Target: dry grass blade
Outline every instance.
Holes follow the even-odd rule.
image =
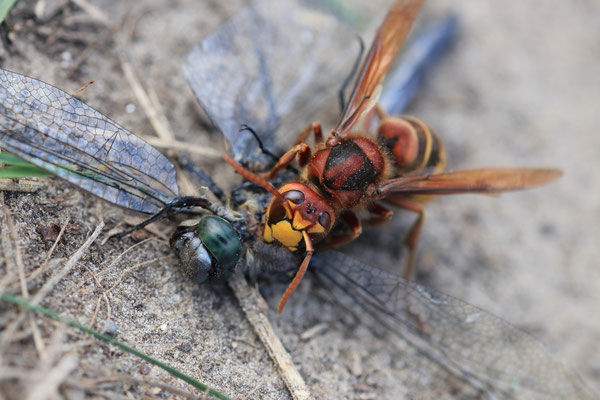
[[[165,122],[165,118],[161,118],[161,115],[153,105],[149,97],[138,79],[130,62],[122,58],[121,61],[121,66],[125,76],[136,97],[150,121],[157,135],[165,141],[170,141],[174,140],[174,136],[171,132],[168,125]]]
[[[126,382],[138,385],[146,385],[159,388],[186,399],[198,399],[198,396],[194,394],[171,385],[168,385],[162,382],[149,379],[141,379],[129,376],[130,375],[117,375],[119,376],[105,377],[97,379],[86,379],[82,378],[77,380],[72,379],[67,381],[68,384],[86,389],[98,389],[101,385],[110,384],[121,382]]]
[[[72,0],[72,2],[81,8],[89,15],[96,20],[110,27],[114,27],[115,26],[113,22],[101,9],[85,0]]]
[[[152,145],[159,148],[173,150],[184,150],[188,152],[208,157],[218,158],[223,157],[221,153],[213,149],[202,146],[179,141],[175,140],[168,140],[160,138],[156,138],[144,136],[139,136],[147,142]]]
[[[0,198],[0,202],[6,228],[2,232],[8,232],[8,236],[3,238],[3,243],[5,251],[5,258],[9,255],[8,246],[10,246],[10,254],[12,254],[12,260],[6,260],[7,266],[12,264],[16,266],[21,288],[21,293],[26,299],[29,295],[26,283],[24,268],[24,265],[15,227],[11,217],[10,210],[6,206],[3,195]]]
[[[26,192],[29,193],[34,192],[43,187],[45,185],[40,182],[32,180],[22,180],[16,181],[9,179],[2,179],[0,182],[0,191]]]
[[[52,362],[40,362],[39,369],[30,375],[31,384],[29,392],[25,399],[29,400],[40,400],[52,398],[56,395],[59,387],[71,374],[78,364],[78,358],[73,354],[66,354],[55,363],[53,359]],[[54,351],[63,353],[65,348],[61,345],[63,340],[53,342]],[[60,329],[60,337],[64,339],[64,331]],[[60,357],[60,354],[55,354],[56,359]],[[54,336],[59,336],[58,331]]]
[[[94,231],[86,241],[67,261],[61,270],[57,271],[40,289],[31,299],[30,302],[34,304],[38,304],[54,287],[58,282],[68,274],[91,245],[99,236],[104,226],[104,222],[102,220],[97,226]],[[5,345],[11,341],[13,335],[21,324],[26,314],[24,313],[13,321],[6,328],[0,337],[0,346]]]

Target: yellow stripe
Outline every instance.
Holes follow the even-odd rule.
[[[277,223],[271,227],[272,231],[272,237],[279,242],[290,249],[299,247],[297,246],[303,239],[302,233],[294,229],[288,220],[282,220]]]

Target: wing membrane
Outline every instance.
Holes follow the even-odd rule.
[[[388,180],[379,186],[378,193],[383,196],[396,193],[419,194],[450,194],[473,193],[486,193],[493,194],[505,191],[518,190],[543,185],[559,178],[562,174],[561,170],[536,168],[489,168],[485,169],[466,170],[430,175],[404,177]]]
[[[79,100],[53,86],[23,75],[0,69],[0,147],[99,197],[119,206],[145,213],[156,213],[168,203],[178,197],[175,169],[165,156],[135,135]]]
[[[356,82],[349,100],[334,131],[342,135],[350,131],[363,114],[367,111],[376,103],[377,99],[370,97],[376,97],[376,90],[403,43],[422,5],[423,0],[396,0],[391,7],[383,22],[377,31],[376,35],[357,76]]]
[[[243,9],[192,51],[184,68],[185,75],[197,98],[209,118],[224,134],[230,145],[235,160],[244,163],[254,169],[264,169],[274,161],[261,152],[256,140],[248,131],[240,132],[240,127],[245,124],[254,129],[268,150],[278,155],[291,146],[294,138],[312,121],[325,118],[336,103],[337,91],[350,71],[358,50],[358,40],[350,30],[331,15],[317,11],[297,1],[282,1],[272,2],[258,1]]]
[[[364,309],[364,318],[373,318],[375,326],[383,326],[409,343],[426,356],[472,384],[511,398],[571,398],[590,399],[594,397],[580,377],[555,360],[536,339],[499,318],[477,307],[458,299],[406,280],[398,276],[334,251],[316,253],[311,264],[319,276],[326,281],[329,290],[336,290],[334,296],[358,302]]]

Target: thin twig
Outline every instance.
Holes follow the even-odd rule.
[[[214,149],[203,146],[191,144],[186,142],[178,141],[174,139],[172,140],[166,140],[158,137],[154,138],[155,137],[142,136],[140,135],[141,138],[150,144],[156,147],[164,149],[175,150],[184,150],[188,152],[208,157],[216,158],[220,158],[224,155],[222,153]]]
[[[255,288],[251,287],[239,271],[229,280],[229,284],[233,290],[248,320],[265,346],[270,356],[277,366],[284,381],[292,396],[296,400],[304,400],[312,398],[308,387],[294,365],[290,356],[275,333],[266,315],[268,307],[265,301]]]
[[[111,28],[115,26],[113,22],[101,9],[85,0],[70,0],[75,4],[81,8],[89,15],[94,19],[102,23]]]
[[[129,273],[144,266],[169,258],[170,258],[170,255],[166,256],[163,256],[155,258],[139,263],[128,268],[123,271],[122,272],[116,282],[109,288],[104,292],[107,293],[115,289],[121,282],[124,276]]]
[[[150,121],[157,135],[161,138],[166,141],[174,140],[174,136],[171,132],[168,126],[164,123],[156,109],[152,105],[151,101],[135,74],[133,67],[130,62],[121,57],[121,64],[125,77],[133,91],[133,92]]]
[[[37,269],[36,272],[39,271],[44,271],[47,266],[49,260],[57,246],[65,231],[67,227],[70,222],[69,217],[62,226],[52,246],[46,255],[46,256],[43,263],[41,268]],[[29,276],[29,280],[30,279],[34,278],[33,274]]]
[[[108,273],[117,262],[128,253],[134,249],[150,241],[157,240],[154,238],[148,238],[132,245],[119,254],[118,256],[111,260],[109,264],[100,266],[101,271],[94,275],[96,278],[100,278]],[[68,293],[62,297],[67,297],[79,290],[86,284],[94,278],[87,278],[79,283],[75,288]]]
[[[31,314],[29,317],[29,322],[34,343],[35,347],[40,359],[46,358],[46,347],[40,331],[35,321],[35,317]]]
[[[4,212],[4,194],[0,191],[0,203],[3,205],[0,208],[0,223],[3,225],[0,225],[0,247],[1,245],[4,260],[5,270],[5,275],[0,282],[0,292],[4,291],[4,288],[9,285],[15,276],[13,270],[9,266],[15,265],[10,258],[10,254],[12,254],[12,250],[11,241],[9,235],[9,229],[7,224],[7,220],[6,216]]]

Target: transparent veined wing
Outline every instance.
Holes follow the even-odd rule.
[[[240,131],[241,125],[248,125],[258,134],[266,149],[275,154],[279,154],[288,149],[299,132],[314,120],[319,120],[332,111],[338,111],[337,92],[351,71],[359,49],[357,36],[351,30],[332,15],[296,1],[259,2],[251,3],[193,49],[184,67],[185,75],[199,102],[214,125],[222,131],[230,145],[235,160],[257,170],[264,169],[274,161],[262,152],[257,141],[249,131]]]
[[[406,280],[396,275],[335,251],[316,252],[311,263],[311,268],[323,280],[336,299],[348,299],[362,307],[364,318],[376,326],[382,326],[413,346],[430,359],[475,386],[505,398],[574,399],[588,399],[597,398],[587,387],[580,377],[551,356],[547,349],[533,337],[490,313],[456,298]]]
[[[35,79],[16,73],[0,69],[0,148],[44,169],[84,190],[121,207],[149,214],[156,213],[169,203],[178,198],[178,191],[175,168],[165,156],[143,140],[76,98],[53,86]]]
[[[401,61],[396,67],[392,67],[385,80],[379,103],[389,115],[398,115],[403,113],[406,107],[414,97],[420,86],[428,70],[433,67],[455,41],[458,29],[458,19],[453,13],[431,22],[421,28],[407,44],[406,49],[401,56]]]

